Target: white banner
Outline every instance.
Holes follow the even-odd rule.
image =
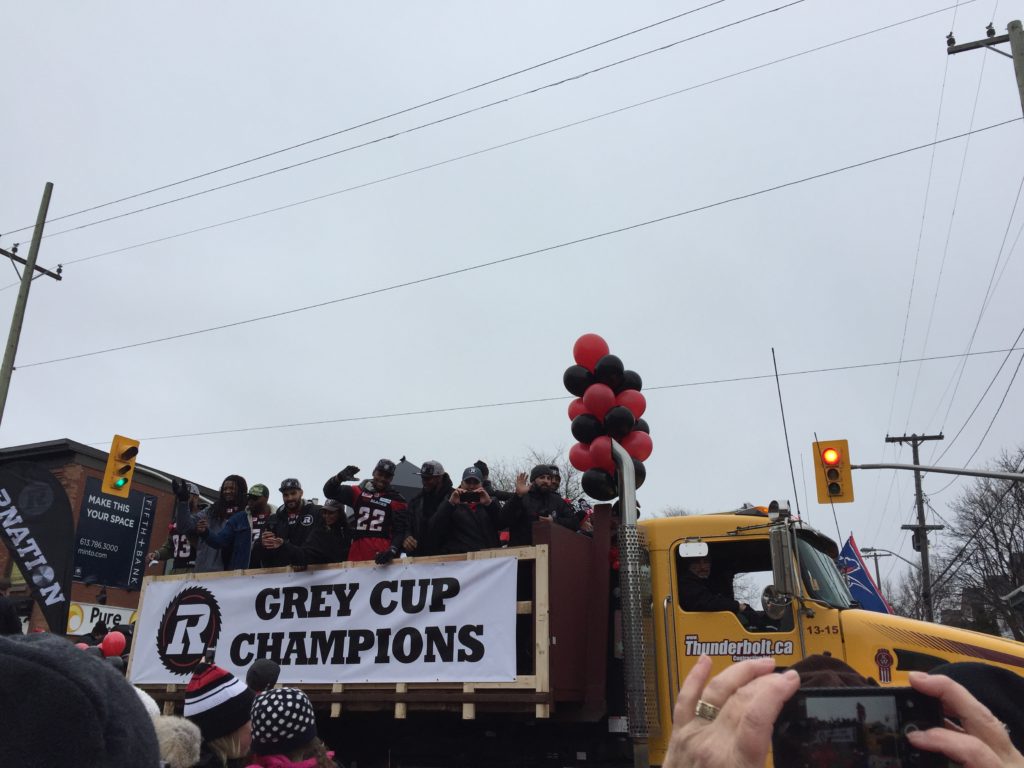
[[[439,682],[497,682],[515,679],[516,557],[435,563],[394,563],[390,565],[208,578],[146,578],[128,674],[131,683],[187,683],[193,666],[215,647],[214,662],[244,679],[247,668],[256,658],[271,658],[281,665],[280,683]]]

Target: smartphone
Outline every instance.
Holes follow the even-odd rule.
[[[479,502],[480,498],[480,493],[475,491],[463,491],[460,495],[460,501],[464,503],[468,503]]]
[[[942,726],[944,721],[940,702],[908,687],[849,687],[845,688],[811,688],[799,690],[784,706],[775,723],[772,740],[774,765],[789,768],[799,768],[871,766],[930,768],[947,768],[949,759],[940,754],[915,750],[905,736],[908,732]]]

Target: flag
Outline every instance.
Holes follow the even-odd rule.
[[[847,580],[852,596],[860,605],[862,609],[893,614],[892,608],[881,594],[870,573],[851,534],[839,555],[839,566]]]

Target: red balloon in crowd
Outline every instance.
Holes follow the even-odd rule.
[[[611,438],[607,436],[601,436],[594,439],[590,445],[590,455],[593,467],[602,469],[611,474],[615,474],[616,468],[612,453]]]
[[[588,411],[581,398],[576,398],[569,403],[568,410],[568,414],[570,421],[581,415],[588,413]]]
[[[75,647],[79,649],[84,650],[88,648],[89,647],[88,643],[80,642],[75,644]]]
[[[589,333],[581,336],[575,343],[573,349],[573,355],[575,362],[593,372],[597,361],[609,353],[609,348],[607,343],[600,335]]]
[[[606,412],[616,405],[616,397],[612,389],[605,384],[596,383],[589,386],[582,398],[582,402],[589,412],[595,415],[598,419],[603,421],[603,417]]]
[[[624,390],[618,394],[615,400],[615,404],[623,406],[629,409],[633,414],[636,419],[641,418],[646,408],[646,400],[643,394],[635,390]]]
[[[639,431],[634,430],[622,440],[622,446],[628,452],[631,457],[640,461],[644,461],[651,455],[653,448],[653,443],[649,434]]]
[[[591,457],[589,445],[582,443],[576,443],[570,448],[568,457],[571,465],[579,471],[584,472],[593,467],[593,461]]]
[[[120,656],[126,647],[126,639],[123,633],[115,630],[107,633],[101,642],[100,647],[105,657]]]

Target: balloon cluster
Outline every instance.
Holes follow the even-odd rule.
[[[587,495],[599,501],[608,501],[618,496],[616,470],[611,447],[611,440],[617,440],[633,459],[637,488],[643,484],[646,474],[643,463],[653,450],[648,424],[642,417],[646,407],[641,378],[635,371],[625,370],[621,359],[610,353],[606,341],[597,334],[584,334],[574,343],[573,354],[576,364],[567,368],[562,379],[566,389],[577,397],[570,404],[568,410],[572,434],[578,442],[569,451],[569,462],[582,473],[582,488]]]
[[[109,631],[98,645],[104,657],[119,657],[124,651],[127,645],[127,638],[121,631]],[[84,650],[91,646],[83,642],[79,642],[74,645],[78,648]]]

